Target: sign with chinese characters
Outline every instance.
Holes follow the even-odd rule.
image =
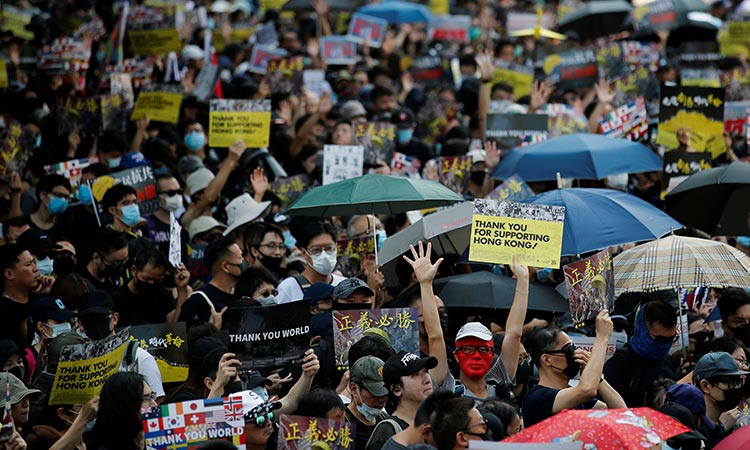
[[[158,197],[156,189],[156,181],[151,166],[147,165],[143,165],[96,178],[90,185],[95,206],[95,210],[100,225],[111,223],[112,219],[108,211],[105,211],[101,202],[107,190],[117,184],[123,184],[131,186],[136,190],[137,200],[141,216],[143,216],[153,213],[158,207]]]
[[[290,204],[304,194],[308,190],[309,180],[306,174],[300,174],[285,178],[278,178],[270,184],[269,189],[281,199],[282,204],[286,205]]]
[[[460,156],[448,156],[435,158],[428,161],[428,165],[437,165],[438,182],[446,187],[459,194],[463,194],[467,188],[472,164],[472,156],[462,155]]]
[[[375,238],[373,235],[374,230],[369,230],[366,236],[350,239],[337,241],[337,256],[338,262],[337,267],[345,277],[357,277],[362,275],[361,264],[365,257],[374,255],[375,251]]]
[[[689,145],[696,151],[700,152],[709,151],[714,159],[726,151],[723,135],[724,127],[724,88],[711,88],[676,86],[662,86],[661,93],[658,132],[656,143],[665,145],[669,149],[676,149],[679,145],[676,133],[682,128],[689,129],[690,136]]]
[[[575,327],[590,325],[600,311],[606,309],[611,311],[614,304],[614,274],[612,266],[612,258],[610,250],[606,249],[590,257],[563,266],[571,312],[572,321]]]
[[[664,153],[664,161],[662,193],[664,196],[686,179],[689,175],[712,167],[712,158],[710,152],[699,152],[672,151]]]
[[[588,87],[596,83],[598,76],[598,68],[596,55],[592,49],[572,51],[560,54],[553,54],[546,57],[543,63],[544,72],[548,75],[550,80],[554,81],[559,89],[574,89]]]
[[[314,449],[337,450],[346,450],[353,449],[356,435],[356,424],[338,420],[313,417],[288,415],[282,415],[279,422],[278,450],[309,450]]]
[[[364,150],[362,146],[328,145],[324,145],[323,172],[322,184],[325,185],[360,176],[363,174],[363,164]]]
[[[268,69],[265,80],[269,85],[272,94],[279,93],[289,93],[296,94],[300,92],[303,82],[304,57],[288,57],[280,59],[272,59],[268,61]]]
[[[348,352],[352,345],[364,337],[366,332],[372,332],[383,337],[384,335],[388,337],[389,343],[395,352],[406,351],[419,354],[418,312],[416,308],[386,308],[388,309],[362,310],[336,310],[332,311],[333,321],[333,330],[336,364],[339,368],[345,370],[348,366]]]
[[[380,122],[354,123],[354,133],[357,144],[362,146],[364,150],[363,156],[364,162],[373,165],[377,165],[382,162],[389,163],[392,159],[396,144],[396,126],[390,123]]]
[[[153,324],[135,326],[131,327],[131,338],[139,341],[139,346],[150,353],[155,359],[164,383],[186,381],[188,374],[188,354],[187,331],[184,322],[173,323]]]
[[[504,201],[514,201],[519,202],[534,195],[533,191],[530,188],[519,175],[514,174],[491,192],[485,197],[486,199]]]

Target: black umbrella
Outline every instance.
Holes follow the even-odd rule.
[[[585,4],[566,15],[560,21],[557,28],[560,32],[575,31],[583,39],[591,38],[592,39],[617,33],[625,29],[625,22],[633,8],[629,3],[623,0],[601,0],[599,1],[592,1]]]
[[[727,166],[701,171],[690,176],[665,197],[666,212],[682,223],[702,230],[712,235],[749,235],[748,216],[750,212],[750,165],[743,162],[734,162]]]
[[[515,292],[516,280],[510,277],[500,275],[487,271],[482,271],[436,279],[434,283],[436,291],[447,307],[462,307],[510,309],[512,305]],[[565,312],[570,310],[567,299],[563,298],[554,288],[536,284],[530,284],[529,291],[528,309],[533,310],[556,312]]]
[[[290,0],[280,8],[285,11],[314,11],[314,0]],[[327,5],[331,11],[354,10],[356,6],[361,5],[363,1],[359,0],[352,1],[346,0],[326,0]]]

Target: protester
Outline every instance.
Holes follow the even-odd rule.
[[[750,343],[750,296],[745,290],[737,288],[728,288],[723,291],[718,301],[717,305],[721,313],[722,325],[724,332],[728,337],[740,340],[746,348]]]
[[[123,285],[126,271],[125,265],[129,255],[128,242],[122,234],[111,230],[102,230],[94,239],[91,248],[91,254],[90,258],[78,273],[96,289],[104,290],[112,294],[117,287]]]
[[[286,247],[284,243],[284,232],[278,227],[270,223],[264,222],[260,222],[249,225],[244,232],[243,243],[244,254],[245,258],[252,267],[264,267],[278,276],[284,276],[286,271],[285,256]]]
[[[36,389],[30,389],[26,387],[23,382],[12,374],[7,372],[0,372],[0,384],[10,386],[10,397],[11,411],[10,411],[14,426],[19,433],[23,434],[26,425],[29,421],[30,407],[31,400],[39,395],[40,391]],[[0,406],[4,409],[6,405],[7,397],[3,397]]]
[[[39,271],[34,258],[29,252],[18,244],[8,244],[0,247],[0,267],[3,277],[3,293],[0,299],[0,310],[4,311],[0,316],[0,338],[8,338],[14,341],[20,348],[26,348],[29,344],[28,318],[30,314],[31,298],[33,290],[39,289],[41,281]]]
[[[448,400],[436,409],[430,420],[432,434],[438,450],[455,450],[469,447],[470,440],[484,440],[489,431],[487,423],[470,398],[462,397]]]
[[[384,361],[374,356],[366,356],[356,360],[351,366],[349,373],[349,390],[352,394],[351,401],[346,408],[346,421],[356,424],[357,433],[354,448],[358,450],[366,450],[368,442],[377,424],[389,416],[383,410],[388,397],[388,391],[383,381],[383,371]]]
[[[48,232],[51,235],[55,235],[58,217],[65,212],[68,207],[71,195],[71,184],[64,176],[53,174],[41,178],[37,186],[37,208],[29,217],[30,224],[35,229]]]

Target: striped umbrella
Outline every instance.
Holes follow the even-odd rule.
[[[685,287],[733,287],[750,288],[750,258],[740,251],[721,242],[689,237],[670,236],[665,238],[640,245],[624,252],[614,258],[615,288],[617,292],[634,291],[649,291]]]

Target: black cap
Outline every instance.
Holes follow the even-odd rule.
[[[13,354],[17,353],[23,357],[23,353],[16,343],[10,339],[0,339],[0,364],[4,364]]]
[[[114,304],[112,299],[108,293],[103,290],[93,290],[95,291],[82,294],[77,303],[79,317],[94,314],[106,314],[114,310]]]
[[[421,358],[417,355],[413,353],[404,351],[400,351],[389,358],[385,363],[383,369],[383,380],[386,386],[390,386],[399,382],[400,378],[404,376],[412,375],[418,372],[423,368],[431,369],[437,366],[438,360],[434,357]]]
[[[396,125],[398,129],[399,128],[412,128],[415,124],[415,120],[414,115],[411,110],[406,108],[402,108],[394,113],[392,117],[392,123]]]
[[[30,309],[30,315],[33,322],[45,321],[48,319],[52,319],[60,322],[64,322],[69,320],[76,315],[74,312],[67,309],[61,299],[57,298],[43,297],[33,303]]]
[[[48,252],[53,252],[61,249],[62,247],[53,242],[49,237],[47,233],[40,230],[31,228],[20,235],[17,240],[17,244],[24,248],[34,255],[39,255]]]

